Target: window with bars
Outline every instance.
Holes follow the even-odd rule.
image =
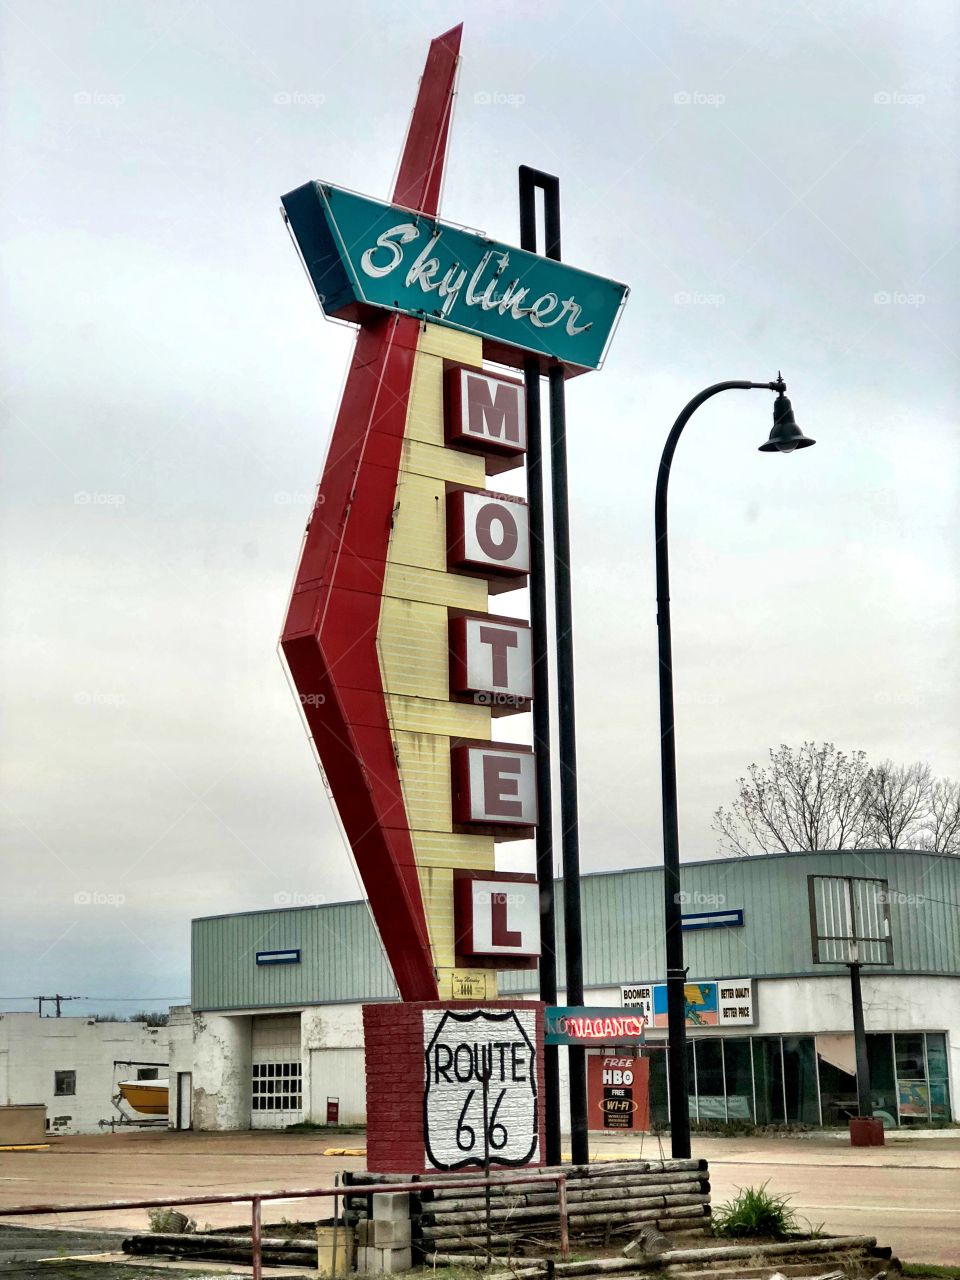
[[[254,1063],[252,1067],[252,1110],[257,1111],[299,1111],[302,1106],[302,1063],[298,1061]]]

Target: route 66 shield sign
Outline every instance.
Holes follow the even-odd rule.
[[[424,1126],[426,1164],[449,1171],[473,1165],[523,1165],[539,1162],[539,1138],[536,1045],[536,1011],[531,1009],[424,1010],[425,1079]]]

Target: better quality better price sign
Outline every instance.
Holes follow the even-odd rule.
[[[424,1010],[425,1063],[424,1135],[427,1163],[444,1171],[483,1165],[526,1165],[539,1159],[539,1136],[536,1067],[536,1011],[476,1009],[462,1011]]]

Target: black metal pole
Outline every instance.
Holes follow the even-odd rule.
[[[873,1113],[864,1015],[862,998],[860,966],[857,962],[849,965],[850,972],[858,1102],[858,1114],[862,1117],[871,1117]]]
[[[573,649],[573,634],[564,370],[556,363],[548,369],[558,705],[558,732],[561,816],[566,994],[567,1005],[578,1006],[584,1002],[582,948],[582,934]],[[586,1050],[572,1045],[568,1050],[568,1083],[571,1124],[571,1158],[575,1165],[589,1162],[587,1115]],[[543,189],[545,255],[551,259],[561,261],[560,189],[558,177],[521,167],[521,177]]]
[[[539,815],[536,837],[536,864],[539,894],[541,943],[539,967],[540,997],[548,1006],[557,1004],[556,922],[553,865],[553,828],[549,691],[549,648],[546,571],[540,380],[539,360],[534,357],[524,361],[527,441],[526,468],[531,547],[530,604],[534,696],[532,714]],[[547,1165],[555,1166],[561,1163],[559,1052],[557,1045],[544,1047],[544,1111]],[[534,171],[524,166],[519,169],[521,247],[536,253],[536,213]]]
[[[552,365],[549,371],[551,448],[557,649],[558,723],[559,736],[566,992],[567,1005],[583,1006],[584,992],[575,715],[572,606],[564,374],[562,367]],[[581,1046],[570,1046],[568,1052],[572,1163],[579,1165],[589,1162],[587,1103],[586,1050]]]
[[[706,388],[689,402],[678,417],[666,441],[660,463],[655,498],[656,579],[661,745],[661,773],[664,861],[664,912],[668,1029],[668,1088],[673,1159],[689,1159],[691,1151],[686,1052],[685,995],[684,990],[686,973],[683,948],[675,740],[669,576],[667,501],[670,470],[679,437],[692,414],[708,399],[726,389],[779,389],[779,384],[729,380]]]

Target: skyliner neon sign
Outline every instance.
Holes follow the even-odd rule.
[[[328,316],[361,321],[373,308],[394,311],[477,334],[492,346],[486,353],[507,363],[522,364],[522,354],[538,353],[575,371],[599,367],[628,291],[622,284],[496,241],[479,232],[443,222],[432,216],[319,182],[310,182],[283,196],[284,212],[322,308]]]

